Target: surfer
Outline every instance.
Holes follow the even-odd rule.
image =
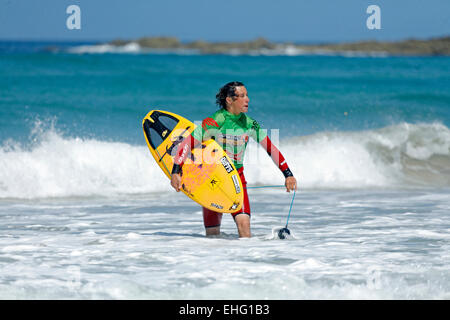
[[[251,214],[244,173],[243,160],[245,150],[250,136],[263,147],[283,174],[285,178],[286,191],[289,192],[297,189],[297,182],[283,156],[267,135],[266,131],[261,129],[257,121],[248,116],[249,100],[247,90],[242,82],[234,81],[223,86],[216,95],[216,103],[221,108],[210,117],[205,118],[200,126],[181,142],[174,160],[174,165],[172,171],[171,185],[178,193],[181,188],[181,172],[183,164],[190,150],[202,142],[213,138],[217,142],[222,145],[227,154],[233,161],[235,166],[239,173],[244,189],[244,202],[240,211],[232,214],[238,230],[239,237],[250,237],[250,218]],[[220,234],[220,229],[222,214],[203,207],[203,219],[207,236]]]

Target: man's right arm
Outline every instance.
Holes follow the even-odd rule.
[[[201,143],[201,142],[196,139],[190,134],[180,143],[178,148],[176,149],[176,153],[173,159],[173,163],[172,174],[179,174],[184,163],[187,157],[193,148],[197,145]]]
[[[173,160],[172,176],[171,180],[171,184],[177,192],[180,191],[181,185],[181,175],[182,167],[187,157],[191,152],[193,148],[200,144],[202,140],[206,137],[208,139],[212,132],[219,127],[216,121],[212,118],[205,118],[202,122],[202,126],[197,128],[180,143]]]

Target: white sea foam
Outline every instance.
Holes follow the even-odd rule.
[[[325,132],[280,141],[279,147],[293,172],[298,177],[300,188],[361,188],[384,187],[433,186],[450,186],[450,130],[442,124],[410,124],[404,123],[380,129],[358,132]],[[95,139],[69,138],[50,129],[40,133],[35,144],[27,147],[22,147],[10,141],[0,148],[0,198],[25,198],[87,196],[97,195],[104,196],[127,193],[143,193],[169,191],[170,187],[168,180],[156,164],[145,145],[133,145],[125,143],[100,141]],[[253,143],[248,146],[244,163],[246,176],[249,184],[283,184],[283,177],[262,148]]]
[[[281,240],[273,236],[274,227],[282,225],[285,220],[291,197],[282,190],[272,189],[270,195],[257,188],[251,191],[252,219],[252,239],[238,239],[235,223],[229,214],[222,219],[222,235],[214,238],[205,238],[200,207],[186,197],[173,191],[166,194],[131,195],[120,198],[58,199],[41,199],[37,201],[0,201],[1,234],[0,261],[0,299],[325,299],[450,299],[448,210],[443,207],[449,205],[448,189],[321,191],[314,190],[299,192],[288,227],[296,238]],[[355,205],[350,207],[339,207],[339,202]]]

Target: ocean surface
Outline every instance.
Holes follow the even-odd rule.
[[[242,54],[202,55],[192,52],[148,52],[135,47],[115,47],[85,43],[0,42],[0,299],[450,299],[450,57],[406,57],[336,54],[307,55],[290,52]],[[252,213],[252,239],[239,239],[232,217],[224,215],[221,237],[205,238],[200,207],[184,195],[174,191],[148,151],[141,128],[142,118],[152,109],[168,110],[198,122],[216,111],[215,95],[222,84],[235,80],[245,82],[250,98],[249,115],[257,120],[281,150],[299,183],[289,222],[292,238],[279,240],[274,232],[285,225],[292,197],[282,188],[259,188],[249,190]],[[247,182],[252,186],[283,185],[283,175],[256,143],[250,143],[244,163]]]

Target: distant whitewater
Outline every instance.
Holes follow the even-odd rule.
[[[179,49],[159,49],[145,48],[134,42],[131,42],[127,44],[120,46],[108,44],[94,44],[75,46],[60,50],[61,51],[74,54],[105,54],[109,53],[116,54],[166,54],[168,53],[184,55],[185,54],[200,54],[199,50]]]
[[[324,49],[307,50],[296,47],[292,45],[277,45],[273,48],[264,48],[252,50],[244,50],[237,48],[233,48],[219,53],[221,54],[235,56],[243,55],[254,56],[300,56],[307,55],[330,56],[359,57],[385,57],[389,56],[389,53],[380,51],[344,51]],[[203,53],[199,49],[177,48],[172,49],[170,48],[163,49],[142,47],[136,42],[131,42],[124,45],[102,44],[94,44],[74,46],[61,50],[73,54],[104,54],[108,53],[117,54],[167,54],[167,53],[183,55],[199,55]]]
[[[413,124],[403,123],[381,129],[355,132],[323,132],[306,136],[289,138],[280,142],[280,148],[298,180],[300,189],[394,188],[429,187],[450,187],[450,129],[441,123],[423,124]],[[122,194],[165,192],[171,189],[168,181],[154,161],[145,145],[135,145],[119,142],[111,142],[73,137],[66,137],[52,128],[39,133],[32,145],[24,146],[11,140],[4,143],[0,150],[0,198],[23,198],[27,199],[53,197],[94,196],[111,196]],[[253,185],[284,183],[282,176],[265,152],[255,142],[248,145],[244,163],[247,180]]]
[[[187,43],[182,43],[179,39],[172,37],[146,37],[130,41],[117,39],[106,44],[74,49],[79,53],[81,52],[88,53],[101,53],[107,46],[111,52],[129,52],[130,46],[132,52],[144,52],[150,49],[167,49],[171,50],[175,53],[185,50],[193,50],[197,53],[206,54],[256,55],[338,55],[354,57],[357,56],[386,56],[390,55],[399,56],[409,55],[416,56],[449,56],[449,51],[450,37],[433,38],[426,40],[410,39],[402,41],[392,42],[363,41],[351,43],[329,44],[312,44],[274,43],[262,38],[258,38],[253,40],[240,42],[214,42],[212,43],[199,40]]]

